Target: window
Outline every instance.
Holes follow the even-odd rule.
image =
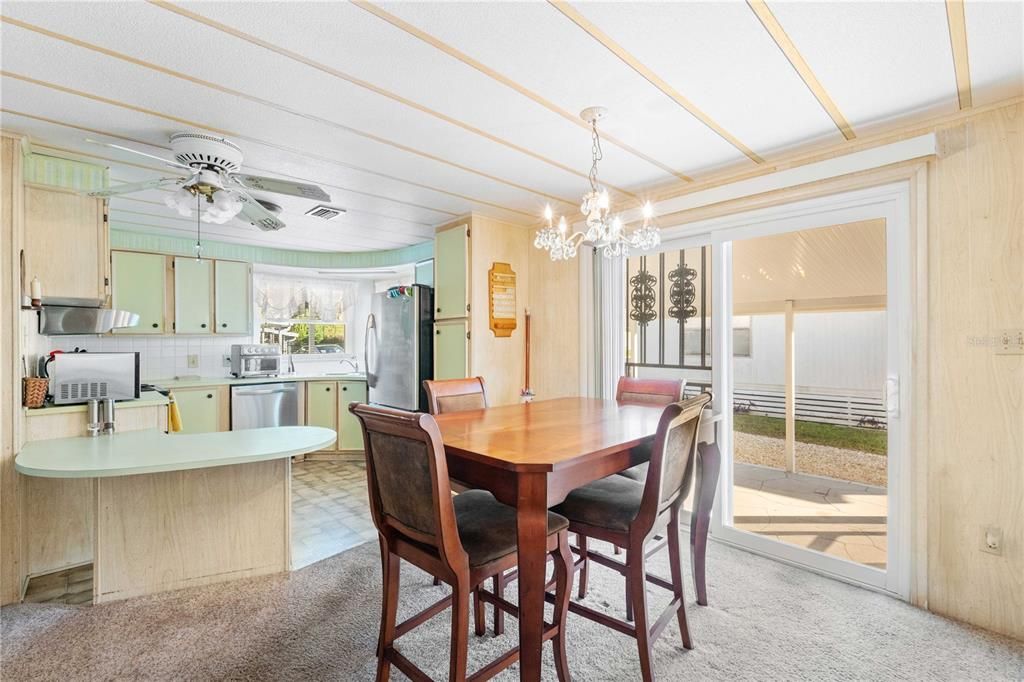
[[[276,273],[257,273],[254,278],[260,342],[278,345],[286,352],[302,355],[345,353],[349,351],[346,329],[346,314],[353,303],[358,286],[353,282],[326,278],[316,279],[303,275],[289,276]]]

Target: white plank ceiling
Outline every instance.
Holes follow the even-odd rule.
[[[589,132],[576,115],[588,105],[608,106],[601,177],[618,198],[645,198],[653,188],[679,187],[725,169],[749,170],[791,151],[843,142],[836,111],[855,137],[961,109],[955,65],[958,3],[945,2],[750,2],[435,3],[3,2],[0,126],[29,135],[35,147],[109,166],[114,183],[145,180],[167,172],[158,162],[86,143],[86,136],[167,157],[170,133],[195,129],[225,136],[242,146],[245,172],[319,183],[347,213],[328,224],[302,215],[313,203],[280,195],[261,195],[282,205],[287,229],[268,235],[239,222],[203,228],[220,239],[288,248],[355,251],[394,248],[430,239],[432,228],[472,209],[522,224],[534,223],[547,202],[570,215],[583,190],[590,159]],[[976,107],[1024,94],[1024,3],[967,0],[962,11],[972,106]],[[111,200],[112,222],[128,230],[190,235],[195,226],[162,205],[163,191],[149,191]],[[793,63],[793,49],[813,75],[810,84]],[[782,37],[763,19],[766,10],[781,29]],[[821,97],[835,104],[831,116]]]

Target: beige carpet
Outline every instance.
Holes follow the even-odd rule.
[[[96,607],[21,605],[2,608],[2,680],[372,680],[379,607],[379,553],[372,542],[285,576],[246,580]],[[960,625],[879,595],[715,543],[709,553],[710,607],[696,607],[688,581],[691,626],[697,649],[683,650],[674,621],[656,645],[655,664],[658,680],[747,679],[909,680],[1024,679],[1024,644]],[[576,680],[634,680],[640,677],[633,640],[570,615],[569,644],[571,669]],[[404,653],[438,679],[446,679],[448,620],[444,613],[402,639]],[[404,613],[408,614],[440,597],[446,587],[434,587],[415,568],[403,566]],[[589,604],[619,612],[623,606],[623,589],[616,575],[599,568],[593,572]],[[514,619],[505,637],[470,638],[471,671],[511,644],[515,637]],[[652,562],[657,573],[668,575],[665,553]],[[545,649],[545,679],[555,679],[549,649]],[[651,588],[651,598],[660,605],[662,590]],[[516,679],[515,667],[498,679]]]

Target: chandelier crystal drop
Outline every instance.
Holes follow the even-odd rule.
[[[546,206],[544,214],[546,226],[537,231],[534,247],[548,251],[552,261],[568,260],[577,256],[580,244],[598,248],[606,258],[628,257],[631,249],[646,251],[657,247],[660,243],[660,231],[653,222],[653,207],[648,201],[643,208],[643,224],[628,234],[620,216],[612,215],[610,195],[598,182],[598,165],[603,157],[597,123],[608,112],[602,107],[590,107],[580,113],[581,118],[590,124],[592,132],[592,164],[588,178],[590,189],[583,195],[580,210],[585,219],[586,230],[569,234],[568,221],[561,215],[555,228],[552,207]]]

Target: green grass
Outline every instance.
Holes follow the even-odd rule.
[[[844,426],[797,420],[795,424],[797,442],[810,443],[860,451],[885,456],[887,452],[887,431],[882,429],[874,429]],[[781,418],[737,413],[734,417],[734,429],[741,432],[778,438],[785,438],[785,420]]]

